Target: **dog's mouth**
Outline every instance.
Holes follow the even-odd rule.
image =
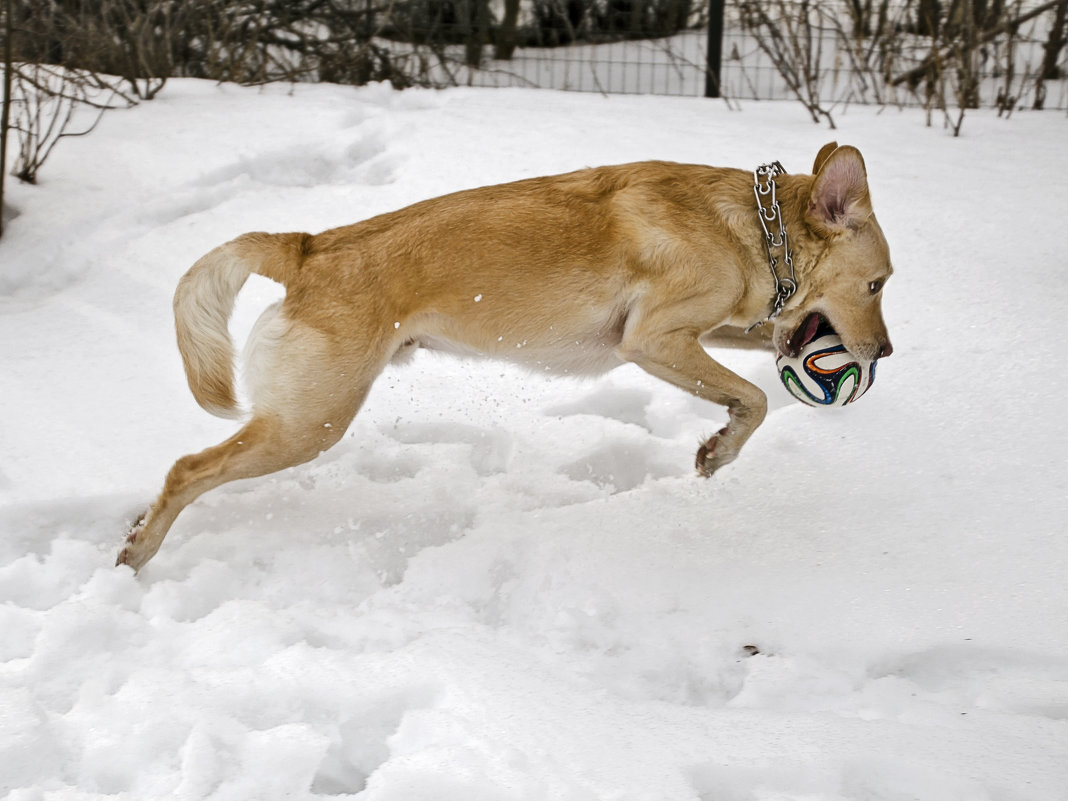
[[[801,323],[785,341],[782,350],[789,357],[797,357],[806,344],[812,341],[824,327],[830,328],[830,323],[824,316],[817,312],[810,312]]]

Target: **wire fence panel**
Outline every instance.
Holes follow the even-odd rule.
[[[937,29],[925,32],[917,20],[924,3],[883,4],[882,29],[858,32],[849,9],[863,5],[857,1],[750,3],[736,1],[725,4],[718,85],[723,98],[743,100],[798,99],[799,88],[830,105],[850,103],[929,106],[963,99],[968,107],[1033,106],[1038,92],[1044,108],[1068,109],[1067,53],[1062,43],[1054,63],[1054,76],[1039,82],[1054,27],[1059,24],[1064,38],[1064,3],[1002,3],[996,16],[972,20],[970,27],[953,21],[960,0],[941,4]],[[708,8],[691,15],[690,27],[669,36],[611,41],[577,41],[558,47],[537,46],[536,35],[528,33],[507,59],[493,59],[494,48],[487,44],[477,69],[465,62],[471,51],[461,44],[437,47],[426,77],[430,83],[496,87],[524,86],[588,92],[704,96],[709,73]],[[969,80],[968,97],[954,98],[937,93],[934,82]],[[519,18],[534,19],[538,0],[523,0]]]

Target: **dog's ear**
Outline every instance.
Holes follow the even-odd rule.
[[[829,234],[858,227],[872,215],[872,209],[864,162],[860,152],[852,146],[842,146],[831,151],[820,164],[812,186],[806,218],[810,225],[818,231]],[[817,160],[818,164],[830,144],[821,150]]]
[[[813,175],[818,174],[823,165],[829,157],[838,147],[838,143],[832,141],[822,147],[816,156],[812,170]]]

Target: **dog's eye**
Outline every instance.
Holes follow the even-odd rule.
[[[877,294],[881,289],[883,285],[883,281],[873,281],[869,283],[868,287],[871,294]]]

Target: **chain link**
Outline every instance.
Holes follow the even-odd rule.
[[[793,257],[776,192],[775,176],[787,174],[781,164],[776,161],[758,167],[754,172],[754,194],[757,205],[758,216],[765,238],[765,247],[770,269],[775,285],[775,295],[772,312],[767,318],[754,324],[748,331],[777,317],[783,310],[787,302],[797,289]],[[788,275],[780,276],[778,270],[780,256],[788,271]]]

